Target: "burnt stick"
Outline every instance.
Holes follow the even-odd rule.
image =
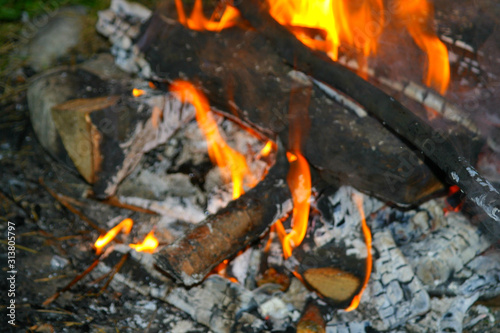
[[[292,209],[291,196],[285,179],[288,171],[288,162],[285,155],[284,149],[280,143],[278,150],[278,154],[275,164],[264,179],[255,187],[239,198],[230,202],[227,206],[211,216],[191,230],[182,238],[154,255],[156,266],[160,271],[165,272],[179,282],[189,286],[201,282],[208,273],[220,262],[233,256],[260,237],[274,221],[286,214]]]
[[[370,114],[378,119],[382,124],[396,133],[418,149],[426,157],[447,175],[449,181],[459,186],[466,196],[487,214],[496,224],[500,223],[500,194],[493,186],[476,171],[469,161],[458,153],[450,141],[435,130],[398,101],[339,64],[334,62],[321,53],[312,51],[293,36],[289,31],[274,20],[268,12],[267,3],[262,0],[238,1],[236,6],[240,11],[244,19],[248,20],[253,27],[273,44],[277,53],[291,66],[304,72],[346,94],[362,105]]]

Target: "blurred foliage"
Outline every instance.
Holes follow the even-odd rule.
[[[24,11],[30,18],[38,15],[55,10],[61,6],[70,5],[83,5],[91,9],[96,10],[104,9],[109,6],[109,0],[42,0],[25,0],[21,1],[17,0],[0,0],[0,21],[16,21],[20,20]]]

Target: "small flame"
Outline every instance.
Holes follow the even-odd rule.
[[[346,0],[268,0],[270,14],[281,24],[285,26],[302,42],[310,48],[326,52],[332,60],[338,60],[338,49],[342,42],[361,50],[365,57],[377,51],[377,39],[384,24],[383,7],[382,0],[363,0],[354,2]],[[324,35],[322,40],[318,40],[318,31]],[[366,27],[372,22],[373,27]]]
[[[365,275],[362,288],[358,294],[354,296],[349,307],[344,311],[351,311],[357,308],[360,302],[363,293],[369,281],[372,269],[372,257],[371,253],[372,245],[372,239],[370,230],[367,225],[363,207],[363,199],[361,195],[354,193],[353,195],[353,199],[360,213],[362,228],[365,240],[367,250],[366,267]]]
[[[145,91],[141,89],[135,88],[133,88],[132,93],[133,96],[135,97],[139,97],[145,94]]]
[[[433,15],[433,6],[428,0],[398,0],[396,4],[397,13],[405,24],[408,31],[420,49],[426,53],[427,57],[427,72],[424,79],[424,83],[428,86],[433,88],[437,91],[442,94],[446,93],[450,78],[450,70],[448,52],[446,47],[439,39],[434,32],[431,26],[431,22]]]
[[[202,131],[207,141],[209,156],[212,162],[220,167],[225,178],[232,178],[233,186],[233,200],[244,194],[243,183],[246,176],[253,185],[254,181],[248,167],[244,156],[230,147],[221,136],[216,123],[210,111],[209,104],[205,96],[190,83],[186,81],[177,80],[171,86],[171,91],[174,92],[181,101],[191,103],[195,108],[198,125]]]
[[[175,0],[178,15],[178,19],[181,24],[190,29],[200,31],[215,31],[219,32],[223,29],[231,27],[236,25],[240,17],[239,11],[234,7],[230,5],[226,5],[224,11],[221,16],[219,21],[212,19],[208,19],[204,16],[202,2],[201,0],[195,0],[194,6],[190,17],[187,18],[184,11],[182,0]]]
[[[275,146],[275,144],[270,140],[268,141],[267,141],[266,145],[262,148],[260,152],[260,156],[264,157],[268,157],[273,150],[274,150]]]
[[[287,153],[287,156],[290,162],[290,167],[287,179],[288,184],[292,194],[293,207],[292,220],[292,231],[286,235],[284,237],[282,241],[283,245],[283,251],[285,259],[290,257],[292,254],[292,247],[299,246],[306,234],[308,223],[310,206],[311,186],[311,179],[309,165],[306,159],[297,151],[293,153]]]
[[[157,248],[159,243],[157,239],[154,235],[154,230],[153,230],[149,232],[145,238],[142,243],[134,244],[129,244],[129,246],[139,252],[155,253],[154,252],[156,248]]]
[[[110,230],[104,235],[99,236],[97,240],[94,245],[96,249],[96,253],[99,254],[101,253],[103,248],[121,232],[125,234],[129,234],[132,228],[133,224],[133,220],[129,218],[126,218],[117,225]]]

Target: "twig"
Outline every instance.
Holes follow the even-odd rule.
[[[98,231],[102,234],[106,232],[106,230],[100,227],[95,223],[87,217],[80,211],[72,206],[62,195],[60,195],[48,187],[44,182],[42,178],[39,178],[39,183],[46,189],[48,193],[62,205],[70,211],[79,217],[89,225],[89,226]]]
[[[158,215],[157,212],[141,207],[125,203],[122,203],[116,196],[112,196],[100,202],[110,205],[115,207],[122,208],[141,213],[145,213],[154,215]]]
[[[113,279],[115,275],[119,272],[121,268],[129,257],[130,255],[130,253],[128,252],[122,256],[120,260],[114,267],[112,273],[111,271],[111,275],[105,284],[100,290],[98,293],[98,295],[102,294],[107,288]]]
[[[15,247],[22,250],[33,253],[34,254],[38,253],[38,251],[21,245],[17,244],[15,244]],[[4,244],[8,244],[8,242],[4,240],[0,240],[0,243]]]
[[[85,271],[75,277],[70,283],[50,297],[42,303],[42,306],[46,306],[50,304],[57,299],[60,295],[62,293],[69,290],[69,289],[77,283],[84,277],[88,274],[97,266],[100,261],[100,257],[98,257]]]

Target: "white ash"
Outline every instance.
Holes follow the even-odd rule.
[[[412,242],[401,246],[401,250],[409,260],[419,278],[428,286],[436,286],[448,280],[454,272],[460,271],[464,266],[467,263],[491,246],[490,241],[460,213],[449,213],[444,218],[445,224],[430,234],[419,242]]]
[[[245,281],[251,268],[251,259],[252,255],[255,250],[250,247],[241,254],[235,257],[235,259],[231,260],[229,268],[233,276],[237,279],[240,284],[245,285]]]
[[[157,213],[163,216],[167,216],[176,219],[192,223],[197,223],[205,219],[206,216],[202,208],[200,208],[197,204],[192,202],[191,200],[180,197],[168,197],[161,201],[151,200],[135,197],[129,197],[119,196],[120,202],[147,209]]]
[[[328,323],[326,327],[326,333],[367,333],[366,329],[371,326],[370,325],[368,321],[363,321],[365,322],[361,322],[339,323]]]
[[[197,321],[209,327],[216,332],[230,332],[239,313],[255,308],[256,304],[251,292],[239,285],[231,282],[217,275],[212,275],[205,280],[201,285],[193,287],[189,289],[182,287],[175,288],[167,295],[166,300],[171,304],[184,311]],[[262,330],[264,327],[264,322],[255,317],[253,322]]]
[[[433,298],[431,301],[431,311],[421,318],[417,320],[410,320],[406,325],[406,329],[412,332],[421,333],[433,331],[436,332],[452,332],[461,333],[463,329],[463,321],[465,314],[473,303],[477,300],[477,297],[456,297],[454,298]]]
[[[365,195],[348,186],[343,186],[334,194],[323,199],[323,203],[318,203],[318,209],[322,212],[321,216],[317,222],[323,225],[316,228],[314,232],[314,242],[317,247],[323,246],[333,240],[343,242],[344,246],[349,248],[349,252],[359,258],[366,258],[366,247],[361,230],[361,217],[360,212],[353,199],[353,195],[360,195],[363,199],[363,208],[366,216],[368,216],[382,207],[383,203],[375,199]]]
[[[140,4],[124,1],[126,0],[113,0],[110,9],[98,12],[98,20],[96,26],[98,32],[109,38],[112,44],[111,52],[115,57],[115,61],[118,66],[125,71],[131,73],[139,73],[144,77],[149,77],[151,73],[149,65],[132,41],[139,34],[141,25],[144,22],[150,17],[151,11]]]
[[[396,245],[391,233],[388,231],[382,231],[373,235],[373,245],[379,256],[374,261],[373,272],[371,276],[366,290],[361,299],[360,312],[363,308],[370,312],[376,311],[379,315],[372,320],[372,326],[379,330],[396,329],[412,318],[421,315],[429,310],[430,304],[430,299],[421,282],[414,274],[412,268],[402,253]]]
[[[122,182],[118,189],[117,195],[127,197],[138,196],[146,199],[157,200],[167,197],[181,197],[189,200],[203,207],[206,199],[200,189],[192,184],[189,175],[178,173],[171,174],[159,173],[154,173],[148,169],[138,168]]]
[[[500,294],[500,286],[498,282],[500,279],[500,250],[490,250],[467,263],[460,271],[456,272],[450,280],[432,290],[436,294],[447,294],[469,296],[478,294],[482,297],[494,297]]]

